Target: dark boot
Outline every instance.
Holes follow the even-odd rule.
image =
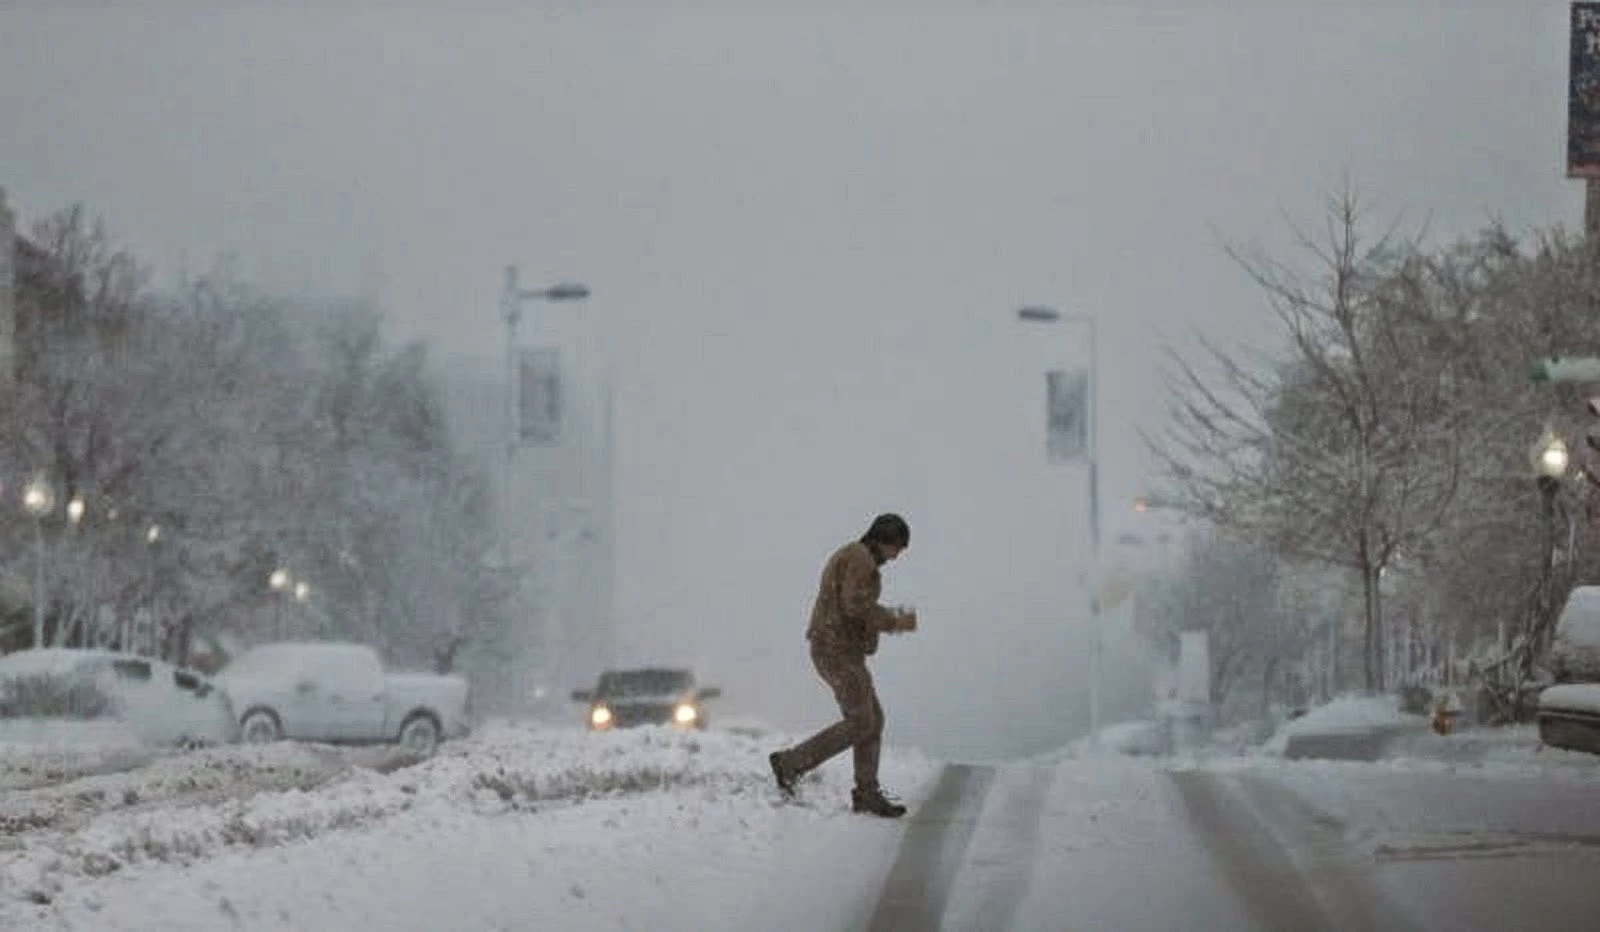
[[[857,813],[865,813],[887,818],[898,818],[906,814],[907,808],[884,794],[881,789],[862,790],[858,788],[852,791],[852,810]]]
[[[796,775],[786,768],[783,764],[783,751],[776,751],[769,754],[769,762],[775,782],[779,790],[784,794],[791,797],[795,795],[794,784]]]

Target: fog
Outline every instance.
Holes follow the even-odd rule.
[[[727,692],[721,710],[795,728],[823,723],[832,706],[809,668],[802,634],[821,561],[883,509],[905,513],[913,527],[910,552],[886,571],[886,601],[916,604],[924,630],[885,642],[875,662],[893,740],[952,757],[1034,750],[1085,727],[1088,630],[1078,580],[1087,553],[1082,471],[1045,462],[1042,370],[1084,358],[1081,328],[1019,324],[1015,308],[1041,302],[1101,320],[1103,488],[1107,540],[1138,520],[1126,505],[1149,484],[1151,468],[1138,432],[1161,427],[1160,347],[1200,331],[1227,343],[1261,335],[1262,302],[1220,248],[1223,237],[1289,249],[1283,217],[1315,218],[1322,194],[1349,177],[1382,219],[1402,213],[1447,238],[1500,216],[1514,228],[1578,218],[1581,189],[1564,179],[1566,3],[1325,4],[1013,4],[742,9],[726,4],[610,4],[438,12],[356,5],[318,14],[154,3],[135,11],[13,2],[0,11],[0,181],[25,220],[81,199],[165,277],[231,254],[245,274],[278,287],[375,296],[400,335],[427,339],[452,379],[482,378],[504,364],[497,300],[503,266],[517,262],[531,286],[574,278],[595,289],[587,304],[537,309],[537,322],[579,328],[610,364],[615,392],[618,661],[687,661]]]

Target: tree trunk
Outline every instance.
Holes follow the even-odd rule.
[[[1360,548],[1364,617],[1363,646],[1363,663],[1364,685],[1369,693],[1383,690],[1383,655],[1384,647],[1382,625],[1380,582],[1380,568],[1371,563],[1368,542],[1363,538]]]
[[[1343,688],[1343,673],[1341,657],[1343,644],[1342,617],[1335,617],[1330,624],[1328,644],[1329,657],[1324,699],[1330,699],[1341,692]]]

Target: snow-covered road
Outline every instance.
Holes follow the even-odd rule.
[[[1324,762],[1277,766],[1217,775],[1216,779],[1230,782],[1236,797],[1252,800],[1295,863],[1296,870],[1321,894],[1325,913],[1337,914],[1338,904],[1362,896],[1387,929],[1497,930],[1523,928],[1587,930],[1596,927],[1596,886],[1600,871],[1600,760],[1586,773],[1556,766],[1542,773],[1472,768],[1377,766]]]
[[[915,813],[899,823],[845,812],[849,763],[832,764],[804,788],[805,806],[776,803],[764,755],[788,736],[680,735],[654,729],[593,736],[571,728],[501,726],[448,746],[435,760],[385,774],[319,748],[222,749],[5,796],[4,806],[29,815],[0,837],[0,928],[79,929],[796,929],[1416,929],[1589,928],[1594,878],[1600,877],[1600,769],[1398,764],[1347,764],[1250,758],[1179,762],[1067,755],[1016,762],[942,766],[913,753],[886,754],[886,784],[904,792]]]
[[[1553,767],[1465,767],[1410,761],[1357,764],[1255,758],[1153,766],[1125,759],[1085,758],[1048,768],[1023,764],[998,769],[979,813],[941,927],[948,930],[1187,929],[1577,930],[1594,928],[1594,885],[1600,874],[1600,768],[1576,769],[1570,757]]]

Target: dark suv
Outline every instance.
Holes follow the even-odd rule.
[[[573,701],[588,703],[587,724],[592,732],[647,725],[667,726],[682,729],[704,729],[708,722],[703,702],[721,696],[721,690],[715,687],[699,687],[692,670],[671,668],[640,668],[624,670],[609,670],[602,673],[594,690],[574,690]]]

